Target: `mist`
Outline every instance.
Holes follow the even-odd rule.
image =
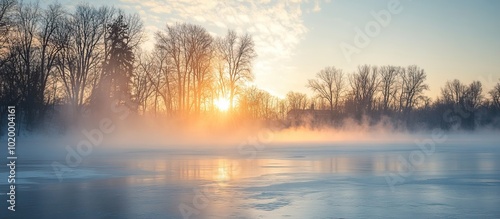
[[[498,20],[497,5],[487,1],[453,2],[453,10],[440,9],[431,1],[407,2],[389,0],[387,4],[335,2],[333,9],[325,7],[326,1],[182,1],[121,1],[113,7],[113,1],[63,4],[57,2],[0,0],[0,158],[5,166],[0,171],[0,218],[92,219],[105,218],[409,218],[500,218],[500,147],[500,81],[492,66],[494,45],[490,43]],[[453,28],[450,22],[470,18],[474,24]],[[434,81],[454,69],[469,75],[450,74],[442,82]],[[472,5],[483,5],[484,12],[473,11]],[[453,63],[458,65],[446,67],[441,63]],[[356,32],[352,40],[347,38],[352,32]],[[422,15],[437,12],[439,16]],[[483,34],[479,40],[471,37]]]
[[[233,156],[242,156],[249,151],[263,151],[277,148],[286,149],[301,148],[305,150],[332,149],[350,147],[369,147],[373,148],[382,147],[392,147],[396,150],[400,147],[415,146],[417,142],[437,136],[444,139],[447,144],[458,144],[470,147],[480,144],[487,144],[494,143],[499,140],[497,129],[485,127],[474,130],[454,129],[456,130],[431,129],[423,128],[410,130],[392,122],[387,117],[376,123],[365,120],[361,122],[351,119],[347,119],[336,125],[317,124],[309,118],[299,126],[293,126],[284,122],[263,122],[247,121],[243,123],[225,117],[199,121],[173,121],[137,116],[132,116],[122,120],[119,115],[113,119],[107,117],[93,121],[86,119],[84,125],[68,125],[64,133],[56,130],[48,130],[26,134],[22,134],[21,142],[28,141],[21,150],[25,150],[25,154],[35,154],[43,157],[43,154],[58,154],[62,155],[67,152],[64,148],[68,146],[76,148],[81,142],[90,142],[93,149],[92,153],[121,153],[125,151],[164,151],[174,153],[197,153],[201,152],[217,154],[225,154]]]

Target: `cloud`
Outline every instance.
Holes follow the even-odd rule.
[[[196,0],[171,0],[167,1],[157,0],[119,0],[126,4],[133,4],[135,8],[139,6],[145,11],[161,17],[164,23],[172,23],[172,20],[199,23],[206,27],[211,31],[217,32],[209,29],[214,28],[219,30],[217,31],[224,34],[227,28],[235,29],[239,27],[244,31],[250,30],[254,36],[261,36],[264,40],[259,42],[257,46],[257,51],[261,48],[276,48],[271,54],[258,54],[263,56],[272,55],[287,56],[294,47],[298,43],[297,39],[300,39],[307,31],[302,19],[302,8],[307,1],[296,0],[282,1],[261,0],[255,1],[248,0],[234,1]]]
[[[208,31],[219,35],[224,35],[228,28],[236,30],[238,32],[248,32],[253,36],[256,46],[256,51],[258,55],[254,69],[257,74],[268,74],[288,67],[286,62],[294,53],[296,47],[304,37],[308,30],[304,23],[303,16],[303,11],[312,11],[316,12],[320,10],[320,0],[287,0],[283,1],[267,0],[250,0],[228,1],[206,0],[118,0],[124,3],[139,6],[149,14],[144,17],[145,23],[150,19],[155,18],[153,25],[158,25],[161,29],[166,24],[173,24],[178,21],[199,24],[207,28]],[[160,17],[160,25],[155,17]]]
[[[319,0],[315,0],[314,5],[313,12],[319,12],[321,9],[320,5],[320,1]]]

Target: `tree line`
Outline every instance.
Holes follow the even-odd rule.
[[[427,75],[424,69],[414,65],[405,67],[399,66],[380,66],[360,65],[356,71],[350,74],[346,74],[341,70],[334,67],[328,67],[317,73],[316,78],[309,80],[307,86],[317,95],[309,99],[310,104],[317,105],[332,112],[331,122],[339,124],[346,118],[352,118],[359,122],[368,119],[372,124],[388,118],[393,124],[408,128],[440,128],[449,129],[453,128],[472,129],[485,126],[500,127],[499,119],[500,113],[499,97],[500,93],[500,82],[496,84],[492,90],[484,92],[480,81],[474,81],[467,85],[456,79],[446,82],[438,97],[433,102],[424,92],[430,89],[426,82]],[[307,108],[307,95],[292,92],[287,95],[288,102],[302,110]]]
[[[239,34],[232,30],[228,30],[226,36],[214,37],[202,26],[184,23],[169,25],[155,34],[155,45],[153,51],[142,51],[140,45],[144,40],[143,24],[139,16],[127,13],[112,7],[95,7],[88,4],[78,4],[72,12],[67,12],[61,4],[54,3],[43,8],[37,3],[24,4],[11,0],[1,0],[0,11],[1,48],[0,53],[0,101],[6,105],[17,105],[22,113],[19,117],[28,129],[34,129],[53,113],[64,111],[76,123],[82,114],[101,115],[110,109],[107,103],[115,99],[122,103],[132,103],[133,111],[139,114],[151,114],[172,117],[197,117],[215,110],[214,100],[223,97],[230,100],[230,110],[234,111],[235,102],[245,82],[253,79],[252,62],[256,56],[252,37],[247,34]],[[3,107],[1,113],[6,113]]]
[[[423,93],[428,89],[425,70],[417,66],[378,66],[362,65],[354,72],[349,74],[335,67],[326,67],[305,83],[315,96],[290,91],[285,98],[278,98],[261,89],[246,84],[254,79],[252,65],[257,55],[251,35],[228,30],[224,36],[213,36],[202,26],[186,23],[167,24],[164,29],[155,33],[154,48],[150,51],[141,50],[141,44],[145,41],[143,24],[139,15],[126,13],[113,7],[95,7],[85,3],[77,5],[70,13],[62,5],[55,3],[42,7],[36,3],[19,3],[15,0],[0,0],[0,89],[1,115],[6,115],[6,105],[16,105],[21,113],[18,118],[27,129],[34,130],[45,122],[63,119],[67,123],[78,123],[84,115],[103,116],[109,111],[108,102],[129,103],[136,115],[146,115],[160,118],[192,119],[205,119],[221,113],[215,102],[221,98],[229,100],[229,110],[225,114],[238,121],[249,120],[268,122],[279,122],[286,125],[300,125],[290,123],[290,111],[306,117],[317,112],[326,112],[327,116],[309,119],[312,124],[341,125],[346,118],[374,123],[388,118],[396,124],[406,127],[433,127],[450,128],[458,124],[468,129],[486,125],[499,127],[500,95],[500,83],[496,84],[493,90],[483,93],[481,82],[475,81],[468,85],[456,80],[447,82],[441,90],[441,96],[433,101]]]

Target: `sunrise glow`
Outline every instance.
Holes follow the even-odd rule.
[[[221,97],[219,98],[215,100],[214,99],[214,104],[218,110],[226,112],[224,111],[227,111],[230,107],[230,100],[227,98]]]
[[[0,148],[0,162],[7,165],[0,172],[0,197],[3,203],[2,218],[73,219],[102,218],[259,218],[263,219],[292,218],[500,218],[500,179],[500,69],[500,0],[418,0],[244,0],[230,1],[198,0],[0,0]]]

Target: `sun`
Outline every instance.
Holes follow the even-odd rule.
[[[215,106],[221,111],[226,111],[228,110],[230,106],[230,102],[228,98],[221,97],[217,99],[214,102]]]

